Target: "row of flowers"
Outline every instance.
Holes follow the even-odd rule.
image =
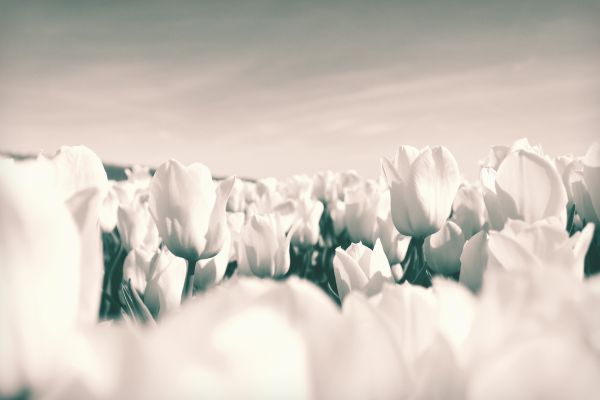
[[[109,181],[99,158],[86,146],[62,147],[56,154],[27,161],[0,160],[2,278],[0,282],[0,342],[1,350],[0,396],[69,397],[173,397],[422,398],[489,398],[532,397],[591,398],[600,388],[600,319],[595,312],[600,301],[599,258],[600,146],[594,143],[583,157],[563,156],[552,158],[523,138],[509,146],[494,146],[481,162],[478,182],[464,181],[452,153],[444,147],[424,148],[400,146],[393,160],[381,158],[382,173],[378,180],[365,180],[353,171],[294,176],[283,180],[268,178],[252,182],[232,177],[215,182],[208,167],[198,163],[185,166],[175,160],[166,161],[152,175],[147,167],[132,167],[123,181]]]

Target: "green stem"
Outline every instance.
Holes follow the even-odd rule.
[[[181,303],[184,303],[187,299],[191,297],[193,292],[194,277],[195,271],[196,260],[187,260],[187,270],[183,289],[181,299]]]

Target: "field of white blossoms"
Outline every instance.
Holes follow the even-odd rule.
[[[471,183],[462,178],[454,156],[445,147],[402,147],[381,159],[381,177],[368,181],[351,171],[248,181],[233,177],[216,181],[207,166],[197,163],[186,166],[175,160],[165,161],[155,172],[139,166],[126,170],[127,180],[110,181],[98,156],[85,146],[61,147],[55,155],[40,155],[34,160],[0,160],[0,398],[112,399],[119,398],[430,399],[600,398],[600,274],[600,229],[600,144],[592,144],[585,154],[552,157],[524,138],[512,144],[493,146],[477,167],[480,179]]]

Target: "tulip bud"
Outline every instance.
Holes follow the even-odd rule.
[[[460,259],[463,249],[465,243],[465,239],[461,229],[458,225],[451,221],[447,221],[440,230],[425,239],[424,248],[424,253],[427,263],[432,270],[446,276],[450,276],[459,272],[461,264]]]
[[[339,297],[342,302],[348,293],[354,290],[358,290],[369,296],[379,293],[385,282],[393,282],[389,261],[386,257],[379,239],[377,239],[374,249],[372,250],[361,243],[353,243],[346,251],[339,247],[336,250],[333,262],[334,273]]]
[[[398,150],[394,164],[383,157],[382,164],[384,173],[390,187],[392,217],[397,229],[401,234],[422,239],[439,230],[450,215],[452,204],[460,183],[459,169],[454,156],[444,147],[424,148],[419,154],[417,149],[409,146],[402,146]]]
[[[319,222],[324,209],[323,204],[319,201],[310,200],[305,198],[300,200],[298,206],[298,218],[297,227],[292,237],[291,242],[293,245],[301,247],[314,246],[318,241],[320,233],[320,229]]]
[[[249,223],[243,228],[242,233],[243,250],[240,255],[245,257],[245,260],[239,262],[242,264],[246,263],[253,274],[259,277],[281,277],[288,272],[290,265],[290,257],[289,250],[291,239],[294,233],[294,226],[286,236],[279,217],[277,214],[265,215],[258,214],[253,216]]]
[[[176,160],[170,160],[160,166],[151,181],[149,207],[161,237],[166,245],[173,254],[195,263],[199,259],[214,257],[220,250],[223,245],[227,224],[225,213],[226,204],[234,182],[234,178],[230,178],[222,182],[215,188],[210,170],[204,165],[197,163],[185,167]]]

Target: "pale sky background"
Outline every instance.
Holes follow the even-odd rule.
[[[216,175],[270,176],[283,177],[295,173],[354,168],[368,178],[380,173],[379,157],[392,156],[398,144],[445,145],[454,153],[465,176],[476,178],[478,161],[492,144],[508,143],[525,135],[551,155],[566,153],[582,154],[600,131],[600,1],[356,1],[49,1],[41,2],[0,0],[0,149],[21,152],[53,151],[63,144],[86,144],[107,162],[157,164],[169,158],[206,163]]]

